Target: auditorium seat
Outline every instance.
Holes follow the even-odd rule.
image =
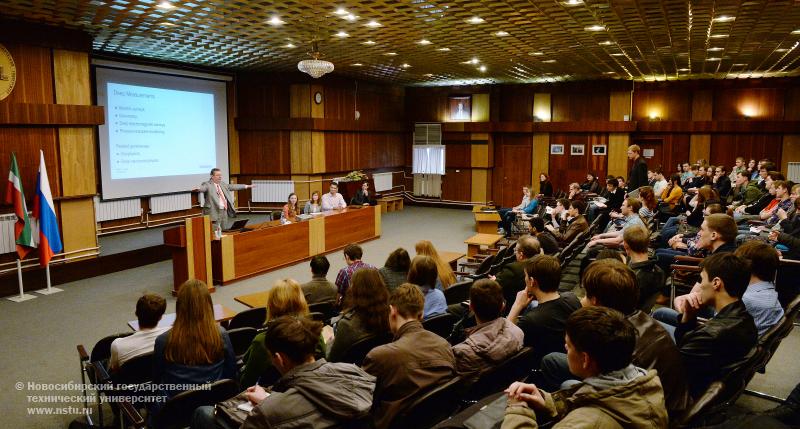
[[[520,351],[502,362],[481,372],[478,378],[469,388],[467,392],[463,397],[465,402],[470,404],[477,402],[482,398],[494,393],[504,390],[514,382],[524,380],[530,373],[535,362],[533,358],[534,352],[533,347],[523,347]]]
[[[392,334],[387,332],[385,335],[375,335],[364,338],[352,344],[342,357],[341,362],[354,364],[360,366],[362,365],[365,357],[372,349],[381,345],[387,344],[392,341],[393,337]]]
[[[248,309],[238,313],[228,322],[227,329],[231,330],[242,327],[251,327],[257,329],[264,325],[266,318],[266,307],[258,307],[256,308]]]
[[[456,304],[460,303],[469,299],[469,292],[473,282],[472,278],[467,280],[462,281],[452,284],[451,286],[444,290],[444,294],[446,301],[448,305]]]
[[[445,339],[447,339],[450,335],[456,322],[455,317],[449,313],[438,314],[423,321],[422,324],[425,329],[434,333]]]
[[[228,399],[240,393],[240,390],[237,382],[229,379],[222,379],[201,387],[202,388],[185,391],[178,394],[166,401],[160,411],[153,416],[152,421],[153,428],[158,429],[184,428],[189,426],[193,413],[198,407],[207,405],[212,406],[217,403]]]
[[[461,390],[463,387],[462,379],[457,376],[451,380],[430,390],[416,399],[397,415],[390,426],[391,429],[426,429],[431,427],[454,414],[458,409]]]

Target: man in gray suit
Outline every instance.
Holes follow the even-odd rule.
[[[215,230],[220,231],[227,228],[228,216],[235,216],[235,211],[233,207],[233,196],[231,191],[235,191],[252,188],[256,185],[230,184],[222,181],[222,174],[220,168],[213,168],[210,173],[210,180],[201,184],[197,191],[204,193],[204,199],[203,214],[210,216],[212,222],[215,226]]]

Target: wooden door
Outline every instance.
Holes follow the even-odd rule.
[[[519,204],[522,197],[521,190],[523,186],[531,185],[532,151],[531,139],[530,135],[515,136],[510,134],[495,139],[495,167],[493,175],[493,185],[492,194],[494,202],[504,207],[511,207]]]
[[[666,175],[675,168],[672,166],[664,166],[663,139],[643,139],[641,140],[634,140],[634,144],[640,146],[642,156],[645,160],[649,169],[652,170],[660,166],[664,169]],[[629,160],[629,168],[631,167],[631,163]]]

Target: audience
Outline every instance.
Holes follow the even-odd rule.
[[[434,333],[425,330],[420,322],[423,313],[424,297],[417,286],[410,284],[403,284],[392,292],[389,301],[389,325],[394,337],[394,342],[374,348],[367,354],[363,367],[365,371],[377,378],[373,401],[373,413],[376,429],[385,429],[390,425],[395,416],[412,403],[414,399],[427,390],[451,380],[456,374],[456,364],[454,355],[448,342]]]
[[[524,262],[524,276],[525,288],[516,294],[512,307],[508,315],[508,320],[516,324],[524,332],[524,345],[533,347],[537,363],[543,355],[553,352],[563,352],[563,343],[564,327],[568,316],[580,307],[580,303],[577,297],[571,292],[558,293],[561,274],[561,267],[557,258],[547,255],[538,255]],[[536,306],[530,306],[535,300]]]
[[[443,260],[431,242],[427,240],[423,240],[416,243],[415,248],[417,255],[422,255],[431,257],[436,262],[438,278],[436,285],[437,289],[443,290],[446,289],[456,282],[456,279],[452,269],[448,261]]]
[[[429,256],[416,256],[412,261],[408,275],[408,282],[417,286],[420,290],[424,297],[424,303],[423,320],[437,315],[446,313],[447,309],[446,300],[442,291],[435,287],[437,280],[437,267],[435,261]]]
[[[166,309],[166,299],[156,294],[146,294],[138,299],[135,312],[139,325],[139,330],[129,336],[115,339],[111,344],[108,366],[111,371],[117,371],[124,363],[133,358],[153,352],[155,339],[170,328],[169,327],[159,328],[157,326]]]
[[[569,317],[566,327],[565,343],[570,372],[583,381],[579,384],[551,394],[539,389],[533,384],[515,382],[507,390],[508,402],[502,427],[506,429],[538,427],[537,418],[548,416],[558,423],[554,427],[578,428],[666,428],[668,420],[663,389],[656,371],[647,371],[634,365],[631,360],[636,341],[636,331],[630,322],[618,311],[603,307],[589,307],[578,310]]]
[[[411,262],[408,252],[402,248],[398,248],[389,255],[383,267],[379,269],[381,275],[385,284],[390,292],[402,284],[406,282]]]
[[[276,281],[267,292],[267,303],[266,307],[267,313],[265,323],[282,316],[295,316],[304,317],[309,315],[308,305],[303,295],[301,287],[294,279],[282,279]],[[267,351],[265,344],[265,335],[263,332],[256,335],[242,358],[244,364],[239,381],[240,386],[247,387],[257,384],[266,385],[270,384],[277,378],[276,368],[272,365],[271,356]],[[321,335],[318,339],[317,348],[315,352],[316,356],[325,357],[325,342]]]
[[[663,190],[667,188],[669,184],[664,175],[661,167],[657,167],[657,168],[653,170],[653,174],[654,182],[652,186],[654,193],[657,197],[661,197]]]
[[[318,255],[311,258],[310,265],[312,276],[312,280],[302,285],[301,288],[308,306],[309,305],[325,302],[335,302],[337,298],[337,289],[334,284],[328,281],[326,277],[330,267],[330,263],[324,255]]]
[[[172,328],[155,338],[153,357],[153,384],[159,387],[157,393],[161,399],[150,403],[154,413],[162,406],[164,401],[187,389],[176,389],[180,386],[201,385],[223,379],[235,379],[237,374],[236,359],[231,342],[226,331],[215,320],[212,300],[206,284],[198,280],[192,279],[183,283],[178,290],[176,302],[176,318]]]
[[[750,271],[749,283],[744,292],[741,299],[749,314],[753,317],[759,336],[763,334],[770,328],[779,322],[784,313],[783,309],[778,299],[778,294],[772,281],[775,277],[779,262],[778,252],[772,247],[762,242],[750,241],[739,247],[734,254],[749,263]]]
[[[507,221],[507,218],[511,212],[517,212],[521,211],[530,204],[531,194],[530,187],[526,185],[522,187],[522,191],[523,195],[520,204],[514,207],[510,208],[502,208],[498,209],[498,214],[502,220],[498,222],[498,228],[502,229],[504,225],[510,225],[516,215]],[[498,231],[504,234],[506,231]]]
[[[496,276],[490,276],[489,278],[498,282],[502,288],[505,302],[508,303],[514,302],[517,292],[523,290],[526,286],[524,269],[526,260],[531,258],[541,253],[541,246],[538,240],[530,235],[526,235],[517,240],[517,244],[514,249],[516,261],[503,266]]]
[[[541,217],[531,218],[529,222],[531,228],[530,235],[537,239],[540,244],[541,250],[544,254],[553,255],[557,254],[561,250],[559,242],[554,235],[549,232],[545,225],[544,221]],[[581,200],[580,203],[584,204]]]
[[[753,204],[761,197],[762,193],[761,189],[756,181],[751,181],[747,171],[742,171],[737,174],[735,182],[738,192],[734,195],[733,202],[731,206],[735,208],[741,205],[746,206]]]
[[[282,377],[267,390],[259,384],[246,389],[246,397],[254,407],[242,425],[241,429],[262,429],[284,427],[344,427],[358,421],[366,421],[370,414],[376,379],[355,365],[343,363],[331,363],[315,358],[315,349],[323,324],[304,317],[282,316],[268,323],[264,341],[272,361]],[[215,407],[205,406],[195,410],[191,427],[197,429],[231,428],[228,422],[215,417]]]
[[[378,271],[374,269],[363,269],[356,272],[352,279],[352,284],[345,299],[342,314],[331,321],[334,337],[326,339],[327,360],[331,362],[338,362],[343,360],[353,344],[368,337],[386,335],[389,331],[387,308],[389,293]]]
[[[587,174],[586,180],[581,184],[579,189],[589,193],[599,194],[602,187],[597,177],[592,171]],[[570,185],[571,190],[573,185]],[[572,199],[572,197],[569,198]]]
[[[679,176],[677,174],[670,176],[670,181],[667,187],[662,192],[660,197],[662,202],[668,206],[668,211],[673,211],[676,207],[676,205],[680,202],[683,195],[683,191],[680,185]]]
[[[477,378],[478,374],[499,364],[515,354],[522,348],[524,335],[521,329],[502,316],[505,305],[501,288],[497,282],[487,279],[481,279],[472,284],[469,296],[470,300],[469,309],[475,314],[476,326],[466,329],[467,339],[461,343],[453,346],[457,370],[460,376]]]
[[[346,294],[348,288],[349,288],[351,279],[354,273],[360,269],[369,268],[376,268],[361,261],[363,254],[362,248],[356,244],[348,244],[343,250],[344,258],[347,265],[345,268],[340,269],[335,280],[335,284],[337,288],[338,297],[337,301],[340,305]]]
[[[628,259],[628,265],[635,273],[639,299],[637,304],[637,308],[647,313],[649,313],[658,296],[663,289],[666,278],[664,271],[658,266],[655,258],[651,258],[648,253],[649,235],[649,231],[642,226],[637,225],[627,229],[623,234],[623,246]]]
[[[546,173],[542,172],[540,175],[540,181],[539,194],[545,197],[553,197],[553,187],[549,177]]]
[[[566,221],[562,223],[558,229],[555,228],[550,225],[546,226],[547,230],[557,239],[560,247],[564,247],[574,239],[579,234],[589,228],[589,225],[582,213],[586,210],[586,204],[582,201],[572,201],[574,202],[564,201],[567,215]]]

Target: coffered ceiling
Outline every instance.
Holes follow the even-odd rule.
[[[317,39],[324,58],[336,64],[334,73],[406,85],[438,85],[504,82],[514,83],[607,78],[642,80],[800,76],[800,1],[786,0],[714,1],[644,0],[585,1],[575,0],[456,0],[224,1],[97,0],[87,1],[45,0],[5,0],[0,12],[3,16],[84,30],[92,34],[96,52],[120,54],[239,70],[294,71],[299,60],[307,58],[311,40]]]

